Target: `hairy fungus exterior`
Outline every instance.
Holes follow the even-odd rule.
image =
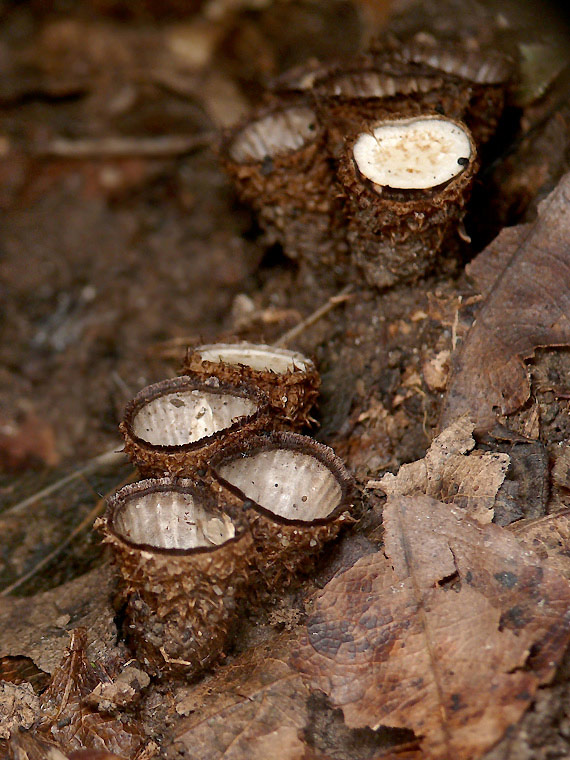
[[[370,124],[346,146],[339,170],[339,174],[350,206],[349,230],[348,235],[355,262],[363,272],[369,284],[381,288],[388,287],[399,281],[411,280],[423,275],[433,264],[435,256],[450,233],[463,217],[477,163],[475,144],[466,125],[451,119],[429,114],[413,117],[379,120]]]
[[[120,428],[125,440],[125,451],[144,476],[179,475],[191,475],[203,466],[217,449],[237,436],[267,428],[272,424],[268,399],[262,391],[244,384],[237,386],[222,382],[215,378],[205,381],[189,376],[182,376],[145,387],[127,406]]]
[[[216,660],[223,650],[240,598],[249,579],[248,558],[251,552],[252,538],[249,531],[217,508],[211,492],[188,479],[147,479],[122,488],[109,500],[106,515],[97,525],[111,549],[120,574],[119,594],[124,606],[126,637],[144,667],[152,674],[166,672],[194,676]]]
[[[248,522],[254,541],[254,548],[251,559],[253,570],[266,588],[273,590],[278,586],[290,583],[295,573],[310,571],[324,544],[335,537],[349,517],[353,492],[353,479],[342,462],[330,448],[307,437],[294,433],[276,432],[252,436],[219,452],[211,462],[213,485],[221,502],[230,513],[242,516]]]
[[[346,249],[342,227],[339,222],[340,205],[334,187],[334,173],[325,148],[325,135],[314,109],[309,100],[302,98],[294,102],[262,110],[244,124],[236,128],[227,136],[222,149],[222,160],[241,198],[250,204],[257,213],[269,243],[280,242],[289,257],[323,270],[332,267],[341,267]]]
[[[320,378],[313,362],[301,353],[265,345],[242,342],[233,344],[227,343],[210,344],[198,346],[189,351],[184,366],[184,372],[196,376],[205,382],[209,377],[214,377],[225,383],[236,385],[244,383],[257,387],[267,394],[272,411],[278,417],[282,419],[284,426],[296,429],[300,428],[310,420],[309,413],[317,399]]]

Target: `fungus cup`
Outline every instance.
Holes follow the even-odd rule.
[[[250,436],[231,446],[219,451],[212,461],[210,468],[214,489],[230,514],[243,517],[248,523],[254,539],[254,550],[251,559],[253,569],[261,583],[272,592],[276,586],[290,584],[296,571],[306,572],[311,570],[324,544],[335,537],[344,523],[349,519],[354,486],[354,481],[342,462],[330,448],[307,437],[294,433],[275,432],[266,434]]]
[[[191,476],[202,467],[216,449],[236,436],[271,427],[268,398],[262,391],[244,384],[232,385],[213,378],[202,382],[197,377],[182,376],[145,387],[127,406],[120,428],[125,440],[125,451],[143,475],[156,476],[167,474]]]
[[[346,142],[350,142],[362,129],[363,124],[396,116],[443,113],[454,118],[459,118],[466,108],[470,95],[461,80],[425,65],[387,59],[375,61],[371,59],[360,65],[335,69],[316,81],[315,86],[317,109],[323,123],[327,126],[328,147],[334,157],[339,160]]]
[[[346,148],[338,171],[350,205],[349,231],[348,235],[355,263],[361,268],[369,284],[382,288],[423,275],[432,265],[442,243],[463,217],[477,163],[475,144],[466,125],[448,118],[430,114],[407,118],[378,120],[364,129]]]
[[[149,674],[176,673],[192,678],[215,660],[223,650],[241,596],[249,580],[248,562],[253,540],[248,529],[218,508],[211,492],[205,487],[190,480],[163,478],[143,480],[120,489],[108,502],[106,516],[96,524],[111,548],[120,573],[119,596],[124,606],[126,639]]]
[[[424,37],[401,44],[393,53],[393,57],[407,64],[426,65],[462,83],[462,88],[468,96],[462,112],[445,111],[446,115],[461,119],[467,124],[477,144],[487,141],[495,132],[504,107],[505,99],[509,83],[513,75],[514,64],[511,58],[497,50],[475,50],[451,43],[438,41]],[[386,54],[380,50],[381,56]]]
[[[227,137],[222,148],[222,160],[241,198],[252,205],[265,232],[267,243],[281,243],[287,256],[327,272],[332,267],[341,270],[346,257],[346,246],[343,227],[339,223],[340,205],[334,187],[334,172],[325,148],[325,135],[314,109],[307,99],[301,98],[297,102],[262,110],[245,124],[234,129]]]
[[[298,429],[310,421],[309,413],[317,398],[320,378],[313,362],[301,353],[265,345],[242,342],[233,344],[227,343],[210,344],[198,346],[189,351],[184,366],[184,372],[196,376],[204,381],[213,376],[223,382],[237,385],[242,382],[259,388],[266,393],[273,413],[282,420],[283,426]]]

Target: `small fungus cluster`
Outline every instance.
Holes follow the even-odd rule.
[[[126,638],[149,673],[175,672],[193,677],[216,660],[225,646],[230,629],[246,596],[254,600],[289,584],[297,573],[310,570],[325,543],[336,536],[350,514],[353,479],[333,450],[298,432],[310,420],[309,412],[316,399],[320,379],[313,362],[302,354],[262,345],[239,343],[202,345],[189,352],[182,376],[145,387],[127,406],[121,426],[126,451],[145,479],[120,489],[109,501],[106,514],[98,523],[119,570],[119,596],[124,613]]]
[[[355,268],[363,274],[370,285],[382,288],[421,276],[431,267],[439,250],[463,219],[477,165],[477,146],[492,137],[500,118],[512,69],[511,61],[500,53],[475,51],[456,46],[415,41],[386,47],[374,47],[348,66],[310,66],[290,72],[278,79],[257,112],[226,135],[220,155],[240,197],[254,208],[269,243],[279,242],[287,255],[318,276],[333,273],[343,279]]]

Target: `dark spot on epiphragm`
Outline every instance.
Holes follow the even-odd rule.
[[[518,578],[516,574],[506,571],[503,572],[495,573],[494,578],[503,586],[507,588],[512,588],[518,583]]]
[[[467,166],[469,163],[469,159],[465,157],[461,157],[457,159],[457,163],[462,166]]]
[[[470,585],[473,579],[473,575],[471,571],[468,571],[465,576],[465,582]]]

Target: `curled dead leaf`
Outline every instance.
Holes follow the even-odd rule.
[[[486,431],[492,428],[496,420],[496,409],[506,415],[516,411],[529,398],[530,388],[524,361],[540,346],[560,346],[570,344],[570,183],[570,173],[563,176],[557,187],[539,206],[538,218],[532,226],[524,225],[517,243],[513,241],[514,231],[502,233],[493,245],[500,244],[502,234],[505,238],[505,247],[515,251],[502,272],[494,282],[484,303],[455,360],[440,421],[440,429],[444,428],[460,416],[466,414],[474,421],[476,430]],[[489,288],[490,274],[484,287]]]
[[[386,557],[381,553],[366,556],[330,582],[318,598],[301,647],[293,662],[307,677],[312,687],[325,691],[335,706],[341,707],[348,727],[410,727],[421,740],[424,757],[467,760],[478,757],[496,743],[508,726],[516,722],[529,705],[539,685],[550,680],[570,638],[570,585],[501,527],[477,523],[455,507],[444,505],[427,496],[390,497],[384,510]]]

